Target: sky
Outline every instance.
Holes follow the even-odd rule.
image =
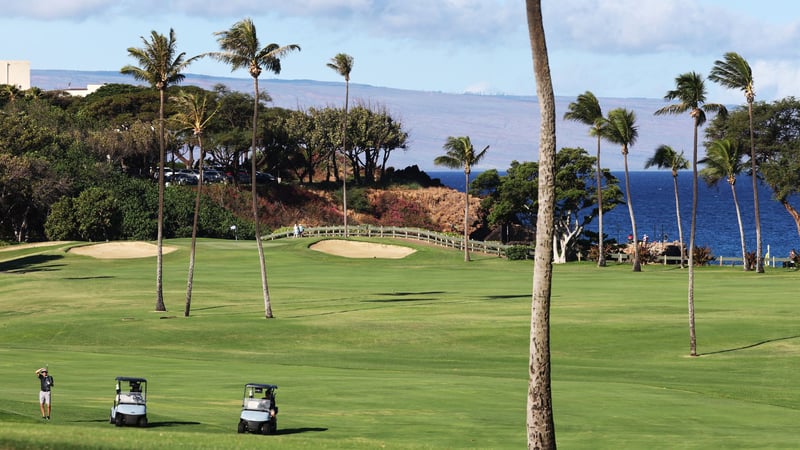
[[[347,53],[355,59],[350,82],[377,86],[434,92],[518,95],[534,95],[535,89],[523,0],[50,0],[4,0],[0,22],[0,60],[30,60],[31,69],[100,70],[116,71],[133,61],[126,49],[143,46],[142,36],[149,36],[152,30],[165,35],[175,30],[178,50],[192,56],[219,49],[214,32],[224,31],[246,16],[254,20],[262,47],[270,43],[299,45],[303,50],[285,56],[278,78],[342,82],[342,77],[325,65],[338,53]],[[555,95],[574,96],[590,89],[599,98],[663,98],[678,74],[693,71],[707,75],[715,61],[731,50],[741,54],[753,68],[757,100],[771,101],[798,93],[800,72],[800,2],[792,0],[543,0],[543,14]],[[248,78],[246,71],[231,72],[229,67],[210,58],[192,63],[186,73]],[[743,104],[743,94],[708,83],[709,101],[731,104]]]

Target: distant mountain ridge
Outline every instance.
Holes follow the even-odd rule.
[[[491,146],[478,170],[507,169],[512,161],[534,161],[538,159],[539,110],[536,98],[532,96],[457,94],[406,90],[350,83],[350,102],[385,106],[391,114],[403,123],[410,136],[409,149],[391,154],[390,165],[400,168],[415,164],[424,170],[442,170],[433,164],[433,159],[445,152],[441,148],[448,136],[468,135],[476,147]],[[640,139],[629,149],[629,170],[642,170],[645,162],[660,144],[667,144],[690,157],[692,147],[692,122],[688,115],[654,117],[653,112],[666,104],[663,100],[642,98],[599,98],[604,113],[618,107],[628,108],[636,113]],[[276,106],[292,109],[343,105],[344,82],[328,82],[309,80],[286,80],[262,77],[258,80],[260,88],[268,92]],[[112,71],[31,70],[31,85],[45,90],[85,88],[89,84],[119,83],[142,84],[128,76]],[[588,135],[588,128],[581,124],[560,119],[575,97],[557,96],[557,147],[582,147],[594,156],[596,151],[596,140]],[[184,83],[208,89],[221,83],[236,91],[252,92],[254,82],[248,77],[217,77],[187,73]],[[602,142],[601,165],[613,170],[621,170],[623,165],[619,146]]]

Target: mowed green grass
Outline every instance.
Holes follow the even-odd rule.
[[[265,445],[287,448],[524,448],[532,265],[478,254],[465,264],[461,252],[400,241],[377,241],[414,247],[419,251],[403,259],[346,259],[309,250],[306,238],[264,242],[274,319],[265,320],[255,242],[199,240],[190,318],[183,317],[188,266],[189,240],[168,241],[179,250],[164,256],[164,293],[168,312],[155,312],[155,258],[103,260],[67,253],[70,244],[0,252],[0,448],[248,448]],[[574,263],[555,267],[551,316],[553,394],[557,437],[560,448],[726,448],[797,448],[800,396],[796,374],[800,361],[799,272],[770,268],[766,274],[745,273],[733,268],[707,267],[696,271],[696,309],[699,358],[689,358],[686,271],[675,267],[646,266],[643,273],[632,273],[626,264],[599,269],[590,264]],[[280,411],[277,436],[236,434],[242,389],[245,382],[275,383]],[[149,381],[148,429],[117,428],[107,423],[117,375],[146,377]],[[44,424],[39,417],[35,369],[47,363],[55,380],[52,421]]]

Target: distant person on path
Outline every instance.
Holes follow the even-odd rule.
[[[299,227],[297,223],[295,223],[294,226],[293,230],[294,238],[295,238],[299,237],[300,231]]]
[[[304,232],[304,228],[302,224],[299,224],[298,227],[299,236],[302,237],[303,237]]]
[[[797,267],[798,259],[800,259],[800,258],[794,248],[790,252],[789,256],[788,267]]]
[[[40,389],[39,398],[40,410],[42,415],[42,419],[46,420],[50,420],[51,408],[51,389],[54,384],[52,376],[49,376],[47,368],[40,368],[35,372],[40,381],[41,386]]]

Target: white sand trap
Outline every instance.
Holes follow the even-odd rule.
[[[69,250],[72,253],[102,259],[117,259],[140,258],[157,256],[157,245],[144,242],[128,241],[121,241],[76,247]],[[176,250],[176,247],[168,246],[162,246],[162,254],[166,254]]]
[[[408,247],[394,245],[380,244],[365,242],[333,239],[331,240],[322,240],[309,247],[314,250],[338,256],[350,258],[374,258],[401,259],[417,251]]]

